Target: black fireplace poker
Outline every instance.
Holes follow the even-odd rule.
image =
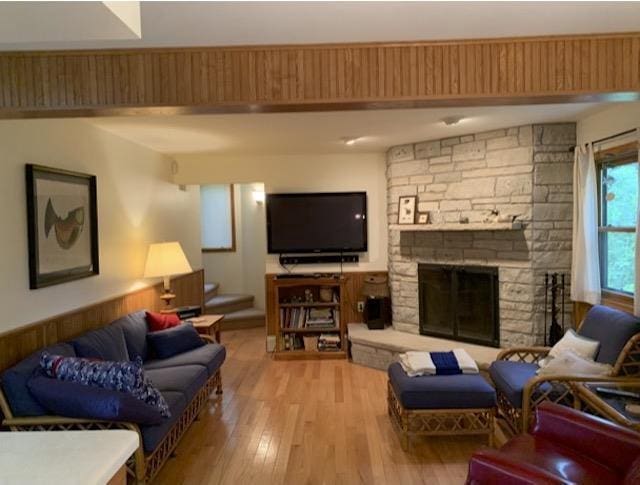
[[[545,346],[553,346],[561,339],[564,333],[565,323],[565,274],[557,273],[545,273],[545,326],[544,330],[545,338]],[[561,314],[560,324],[558,321],[558,296],[560,296]],[[551,321],[549,326],[549,315]]]

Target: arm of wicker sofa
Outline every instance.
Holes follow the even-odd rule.
[[[199,334],[203,341],[204,340],[206,344],[214,343],[218,343],[217,342],[214,337],[211,336],[206,334]]]
[[[574,393],[573,384],[593,382],[614,383],[627,382],[631,379],[627,377],[587,376],[563,375],[543,375],[534,377],[528,381],[523,390],[522,411],[522,430],[526,431],[531,423],[536,409],[542,402],[552,402],[572,406],[577,406],[578,399]]]
[[[521,362],[536,363],[547,356],[551,348],[549,347],[520,347],[502,350],[498,355],[496,360],[512,360]]]

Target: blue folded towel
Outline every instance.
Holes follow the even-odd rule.
[[[413,351],[408,351],[399,355],[399,361],[408,376],[413,377],[428,375],[446,375],[469,374],[478,374],[479,371],[476,363],[468,354],[464,349],[454,349],[453,351],[443,352]]]
[[[462,374],[462,370],[459,366],[458,362],[455,356],[453,350],[449,352],[431,352],[430,355],[433,362],[436,368],[436,375],[449,375]]]

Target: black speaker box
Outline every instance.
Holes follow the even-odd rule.
[[[368,297],[365,302],[364,311],[363,313],[364,321],[367,325],[369,329],[384,329],[386,326],[391,324],[392,315],[391,310],[391,301],[389,297]]]

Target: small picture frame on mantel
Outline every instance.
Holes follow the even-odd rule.
[[[417,198],[416,196],[399,196],[398,224],[415,224]]]
[[[418,218],[417,223],[420,224],[428,224],[429,220],[429,214],[427,213],[420,213],[419,215],[418,213]]]

